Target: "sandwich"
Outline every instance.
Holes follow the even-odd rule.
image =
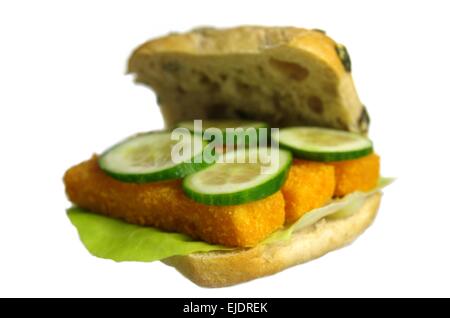
[[[64,181],[67,196],[74,206],[68,210],[68,216],[77,229],[82,242],[92,255],[117,261],[161,261],[175,268],[194,283],[207,287],[225,287],[276,273],[286,268],[309,261],[348,244],[358,237],[374,220],[380,203],[381,189],[392,180],[380,177],[380,158],[368,136],[369,120],[368,112],[359,99],[351,75],[351,61],[346,48],[326,35],[324,31],[284,27],[261,27],[248,26],[226,29],[203,28],[180,34],[176,33],[146,42],[134,51],[129,60],[128,69],[137,81],[154,89],[167,129],[136,134],[66,171]]]

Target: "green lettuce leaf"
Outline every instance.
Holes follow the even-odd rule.
[[[146,227],[130,224],[120,220],[103,216],[89,212],[77,207],[72,207],[67,212],[68,216],[73,225],[77,228],[81,241],[90,253],[95,256],[102,258],[111,259],[115,261],[134,261],[147,262],[164,259],[171,256],[178,255],[186,255],[197,252],[206,252],[216,250],[226,250],[231,248],[211,244],[201,241],[197,241],[188,236],[183,234],[166,232],[150,227]]]
[[[110,259],[118,262],[125,261],[132,261],[147,262],[159,260],[178,255],[187,255],[193,253],[223,250],[231,250],[231,248],[195,240],[185,234],[166,232],[150,227],[146,227],[130,224],[120,220],[92,213],[77,207],[73,207],[67,210],[68,217],[77,230],[83,244],[92,255],[102,258]],[[292,233],[315,223],[325,217],[346,217],[357,211],[359,207],[358,202],[362,203],[364,198],[390,184],[394,179],[381,178],[378,187],[369,192],[355,192],[338,200],[334,200],[326,206],[310,211],[294,223],[275,232],[260,244],[267,244],[278,241],[289,239]]]

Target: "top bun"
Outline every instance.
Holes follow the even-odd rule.
[[[226,29],[200,28],[187,33],[174,33],[145,43],[136,49],[130,58],[128,66],[129,72],[136,74],[136,81],[148,85],[156,92],[163,116],[167,127],[172,127],[181,120],[218,118],[232,118],[262,120],[276,127],[296,125],[315,125],[362,133],[368,131],[369,117],[356,92],[351,74],[351,65],[349,56],[345,47],[335,42],[322,31],[288,27],[268,27],[247,26]]]

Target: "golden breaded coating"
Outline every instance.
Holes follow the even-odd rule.
[[[340,197],[355,191],[367,191],[372,189],[377,185],[380,175],[380,159],[378,155],[373,154],[357,159],[328,163],[335,167],[336,186],[334,196]]]
[[[67,171],[64,177],[66,192],[70,200],[77,205],[94,212],[123,219],[130,223],[152,226],[169,231],[181,232],[208,242],[230,246],[246,247],[255,245],[284,224],[285,217],[283,196],[280,191],[264,199],[249,203],[235,206],[211,206],[195,202],[186,196],[181,187],[181,180],[137,184],[121,182],[105,174],[98,166],[97,158],[95,156],[90,160],[80,163]]]
[[[323,163],[303,160],[294,160],[289,173],[287,180],[281,189],[285,200],[286,223],[292,223],[307,212],[315,208],[321,207],[331,200],[335,187],[335,182],[334,167]]]

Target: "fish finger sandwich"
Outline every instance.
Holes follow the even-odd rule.
[[[229,286],[278,272],[288,267],[309,261],[348,244],[359,236],[374,220],[380,203],[381,189],[390,182],[380,176],[380,157],[375,153],[373,143],[368,137],[369,117],[356,92],[351,75],[351,62],[346,48],[333,40],[322,31],[286,27],[282,28],[248,27],[224,29],[204,28],[181,34],[172,34],[144,43],[133,52],[129,60],[128,68],[138,81],[155,90],[166,127],[165,131],[155,131],[134,135],[66,171],[64,181],[67,197],[75,205],[68,210],[68,216],[78,231],[81,240],[92,255],[117,261],[161,261],[175,268],[194,283],[207,287]]]

